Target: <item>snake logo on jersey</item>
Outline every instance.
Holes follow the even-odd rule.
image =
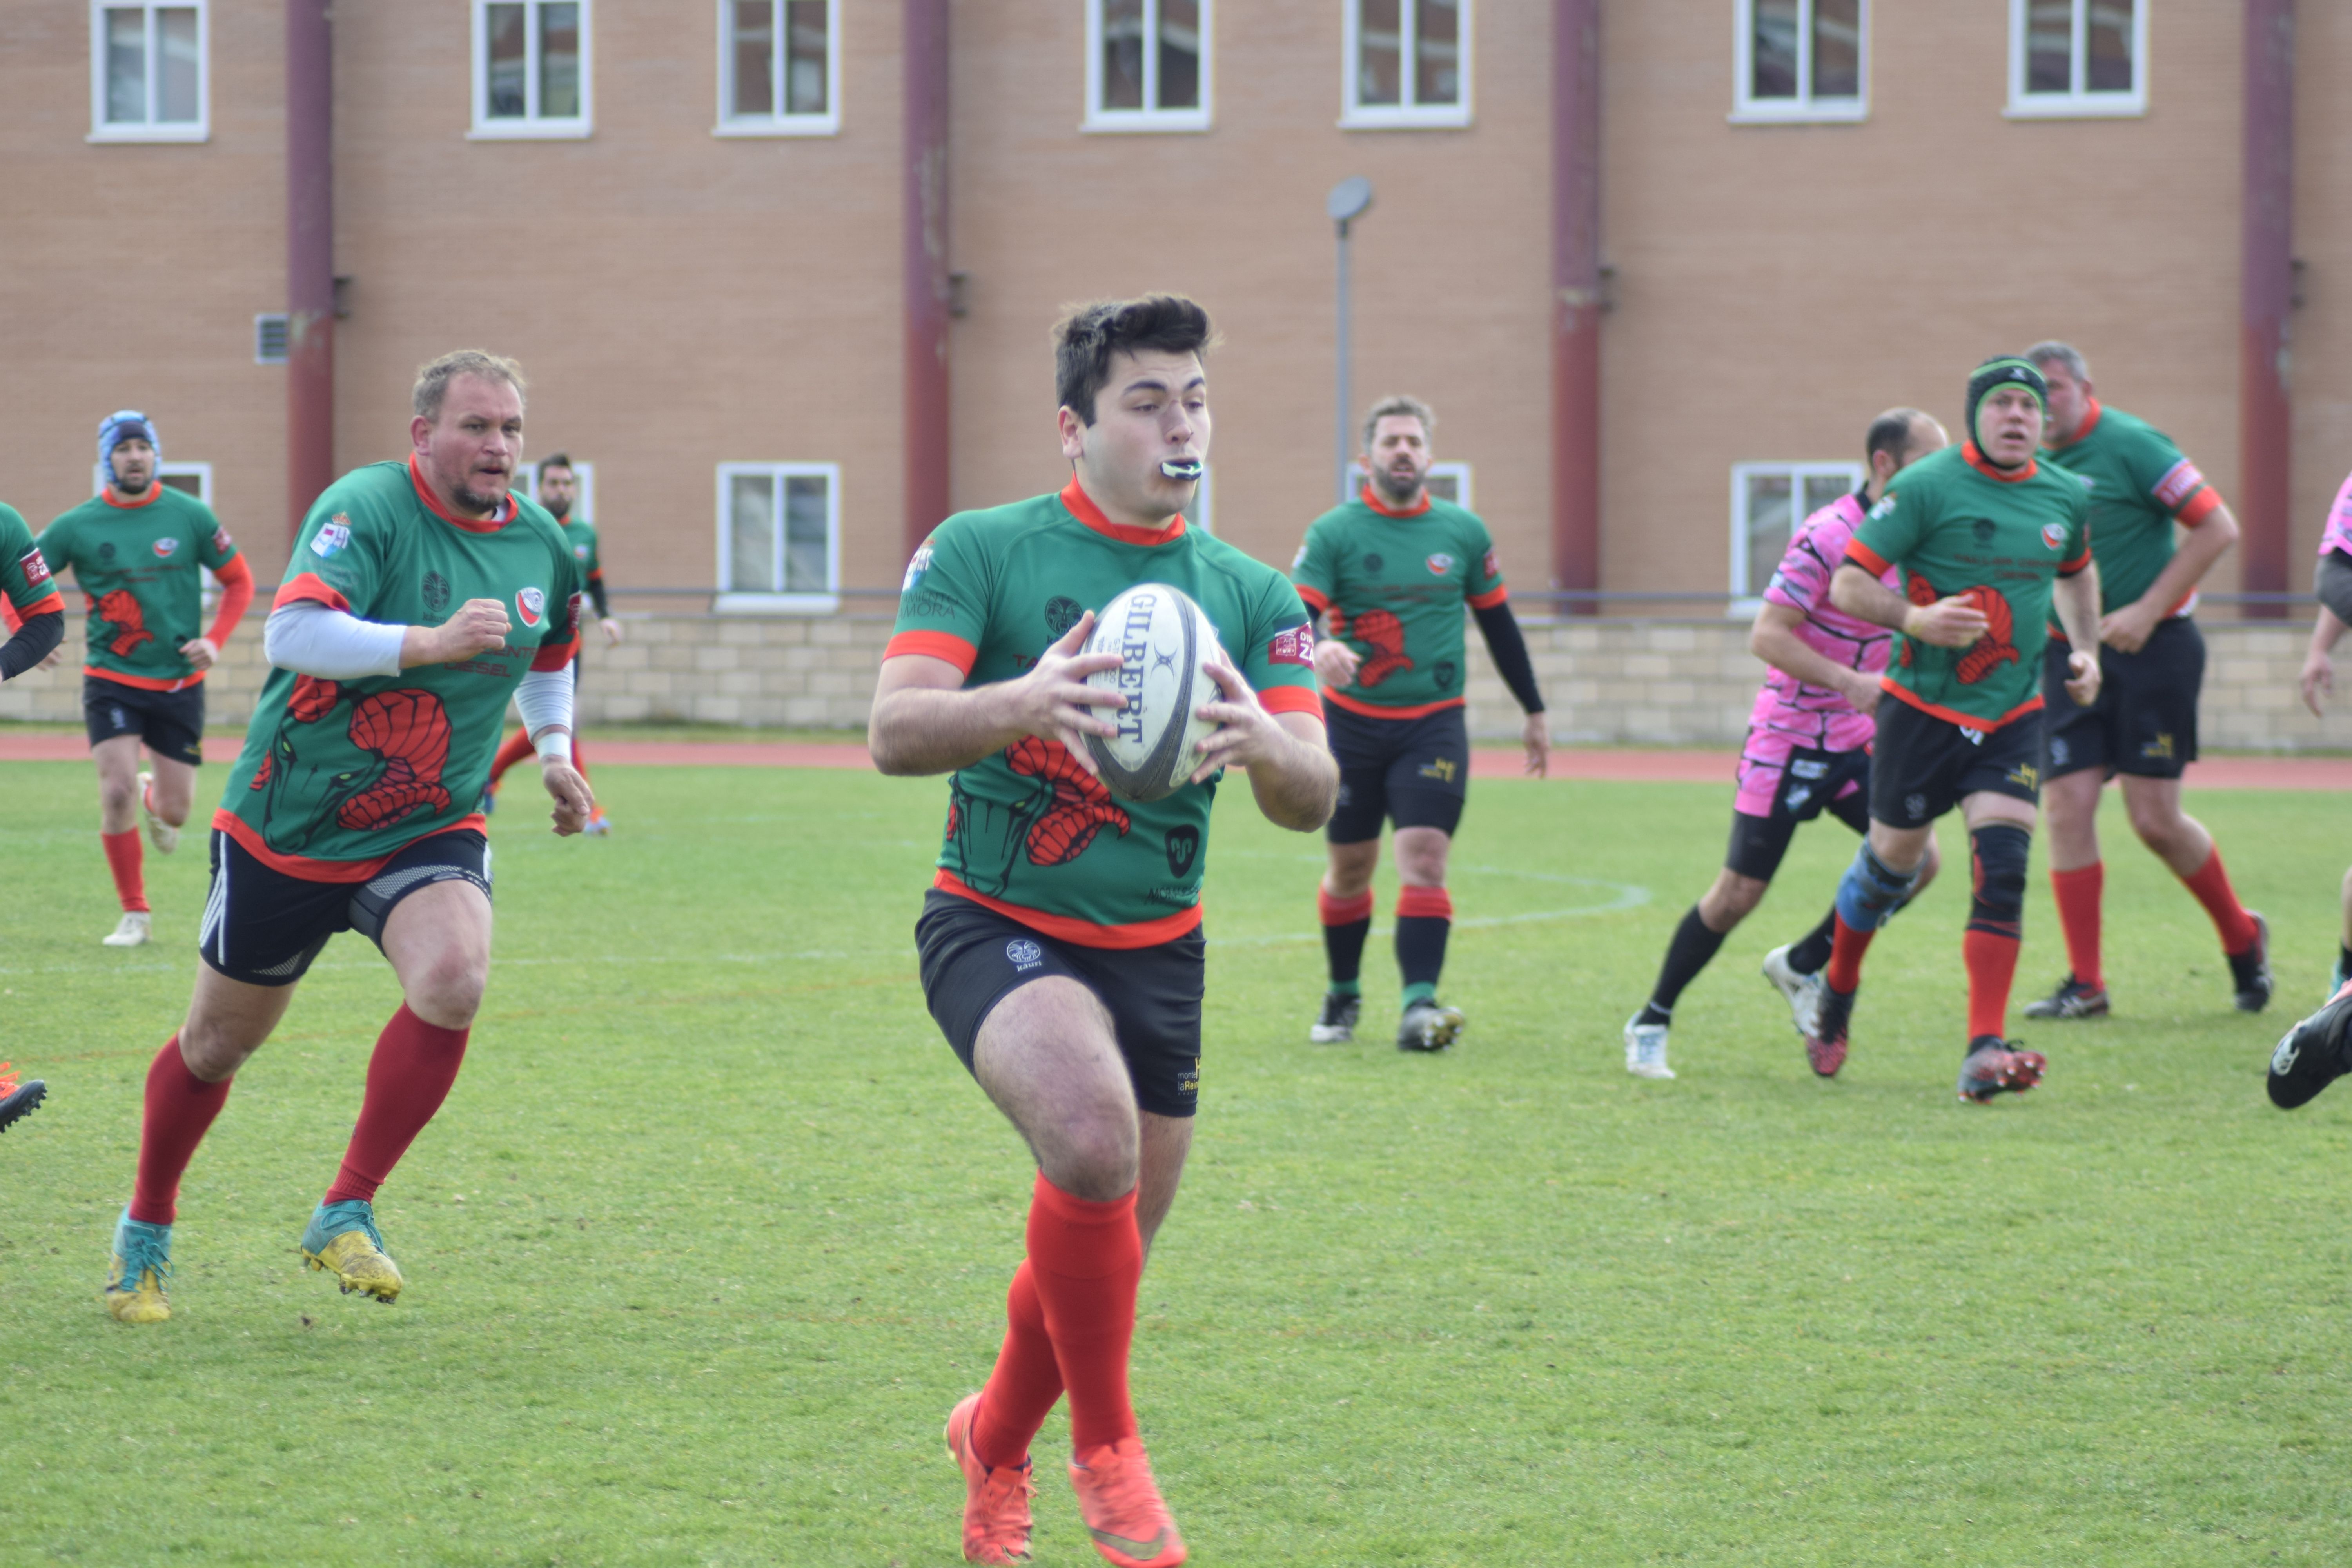
[[[400,689],[378,692],[354,700],[343,730],[344,739],[374,759],[377,768],[348,768],[324,775],[321,788],[302,806],[293,805],[288,783],[303,775],[299,732],[326,724],[344,696],[338,682],[300,676],[250,789],[268,791],[264,839],[280,853],[296,853],[307,847],[331,818],[340,828],[364,833],[388,829],[416,816],[446,812],[452,801],[442,777],[450,751],[450,726],[441,700],[426,690]]]
[[[1959,681],[1975,685],[1998,667],[2019,662],[2020,653],[2012,641],[2013,617],[2008,600],[1996,589],[1985,584],[1969,588],[1961,597],[1987,616],[1987,633],[1962,653],[1955,669]]]
[[[127,589],[114,589],[93,598],[91,611],[94,616],[114,630],[106,642],[107,650],[119,657],[127,656],[142,645],[155,640],[153,634],[145,627],[143,610],[136,595]]]
[[[1366,689],[1377,687],[1392,674],[1415,668],[1413,660],[1404,653],[1404,629],[1398,616],[1386,610],[1368,610],[1356,617],[1348,628],[1355,640],[1364,643],[1370,651],[1360,665],[1354,684]]]
[[[957,876],[977,889],[996,897],[1011,885],[1016,856],[1037,868],[1066,867],[1079,858],[1107,826],[1121,838],[1129,833],[1132,820],[1096,776],[1087,772],[1062,743],[1029,736],[1002,753],[1013,774],[1038,783],[1029,798],[1010,806],[979,798],[953,782],[948,832]]]

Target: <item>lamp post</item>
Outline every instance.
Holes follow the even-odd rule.
[[[1338,500],[1343,506],[1349,498],[1349,468],[1351,460],[1350,317],[1349,229],[1351,221],[1362,216],[1371,205],[1373,194],[1369,179],[1354,175],[1337,184],[1327,195],[1326,211],[1337,226],[1336,333],[1335,472]]]

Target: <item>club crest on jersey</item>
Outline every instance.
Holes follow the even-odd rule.
[[[224,526],[216,526],[215,531],[213,537],[212,545],[216,553],[225,555],[234,548],[233,540]]]
[[[2042,536],[2046,545],[2053,550],[2063,549],[2065,538],[2065,531],[2062,523],[2051,522],[2043,525],[2042,531]]]
[[[1425,563],[1428,569],[1433,574],[1443,575],[1451,571],[1456,560],[1449,554],[1443,552],[1435,552],[1426,557]]]
[[[176,537],[166,537],[157,538],[152,544],[153,552],[159,557],[167,558],[175,552],[180,542]]]
[[[27,549],[19,561],[20,571],[29,585],[36,586],[50,581],[51,574],[38,547]]]
[[[545,596],[542,590],[535,586],[529,586],[517,591],[516,603],[520,618],[526,627],[536,627],[541,625],[545,610]]]
[[[310,544],[312,552],[323,559],[331,559],[347,547],[351,543],[352,532],[348,515],[339,512],[319,529]]]
[[[1490,548],[1485,554],[1483,562],[1483,571],[1485,575],[1490,578],[1498,578],[1502,575],[1497,548]]]
[[[902,582],[902,592],[911,594],[919,586],[929,570],[932,558],[932,542],[927,539],[919,548],[910,560]]]
[[[590,552],[588,547],[585,543],[574,545],[573,552],[576,559],[585,562],[588,558]]]
[[[1867,515],[1869,519],[1879,520],[1892,514],[1895,505],[1896,496],[1891,490],[1885,497],[1869,510]]]
[[[1268,646],[1268,662],[1312,668],[1315,637],[1310,625],[1302,625],[1276,633]]]

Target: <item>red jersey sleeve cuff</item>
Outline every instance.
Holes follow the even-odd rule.
[[[968,676],[976,661],[977,650],[974,645],[950,633],[927,630],[913,630],[896,634],[886,646],[884,658],[912,655],[932,658],[950,663],[962,675]]]
[[[2194,528],[2223,506],[2222,499],[2210,484],[2201,488],[2174,514],[2178,521],[2184,526]]]
[[[564,669],[579,653],[580,637],[575,627],[573,634],[562,643],[543,645],[533,658],[530,668],[534,671],[559,671]]]
[[[1844,558],[1847,563],[1862,566],[1876,576],[1884,576],[1891,564],[1858,540],[1848,539]]]
[[[272,603],[272,610],[298,602],[316,602],[347,613],[352,611],[352,605],[344,595],[312,574],[303,572],[278,588]]]
[[[60,592],[52,591],[49,595],[29,605],[20,606],[9,605],[13,614],[18,620],[49,613],[63,613],[67,606]]]
[[[1319,613],[1329,608],[1331,601],[1322,591],[1307,584],[1294,584],[1295,589],[1303,603],[1312,611]]]
[[[2078,574],[2092,563],[2093,554],[2087,544],[2078,556],[2060,566],[2057,573],[2060,577],[2070,577]]]
[[[1270,713],[1307,713],[1320,720],[1323,716],[1323,706],[1318,692],[1311,688],[1297,686],[1277,686],[1263,689],[1257,694],[1262,707]]]
[[[1499,584],[1487,593],[1471,595],[1467,601],[1471,607],[1477,610],[1489,609],[1507,601],[1508,594],[1507,585]]]

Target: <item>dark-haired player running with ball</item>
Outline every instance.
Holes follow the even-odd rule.
[[[2076,479],[2036,463],[2047,389],[2040,370],[2025,359],[1995,358],[1978,367],[1968,382],[1964,444],[1928,456],[1899,473],[1854,533],[1831,584],[1832,602],[1847,614],[1901,632],[1884,680],[1873,752],[1869,835],[1841,884],[1817,1026],[1822,1045],[1844,1044],[1864,952],[1876,931],[1914,889],[1936,819],[1958,805],[1969,835],[1972,902],[1962,950],[1969,977],[1968,1050],[1957,1084],[1961,1099],[1974,1103],[2034,1086],[2047,1065],[2041,1054],[2010,1047],[2001,1034],[2020,944],[2022,902],[2041,764],[2042,655],[2053,606],[2075,648],[2063,690],[2078,704],[2094,700],[2100,683],[2096,647],[2097,576],[2090,551],[2087,499]],[[1902,594],[1880,581],[1891,567],[1901,571]]]
[[[1029,1562],[1030,1441],[1066,1393],[1075,1456],[1069,1472],[1097,1551],[1121,1568],[1170,1568],[1186,1551],[1153,1479],[1128,1393],[1128,1356],[1143,1257],[1173,1197],[1189,1147],[1199,1082],[1204,964],[1200,901],[1213,796],[1227,768],[1240,768],[1265,817],[1304,833],[1328,818],[1338,784],[1314,690],[1308,613],[1283,575],[1185,522],[1211,434],[1202,354],[1213,340],[1206,311],[1181,297],[1157,296],[1084,306],[1056,328],[1059,444],[1074,475],[1061,492],[949,518],[919,548],[905,577],[897,631],[886,651],[868,734],[876,763],[885,774],[951,774],[940,868],[916,930],[929,1010],[958,1056],[1032,1148],[1038,1168],[1026,1229],[1027,1255],[1008,1293],[1009,1326],[992,1376],[950,1415],[947,1442],[965,1478],[965,1559],[992,1564]],[[1209,666],[1223,695],[1198,710],[1218,723],[1192,783],[1150,805],[1117,800],[1097,777],[1086,737],[1115,732],[1104,711],[1123,700],[1084,680],[1119,663],[1118,654],[1082,655],[1096,607],[1142,581],[1174,584],[1202,605],[1226,656]]]

